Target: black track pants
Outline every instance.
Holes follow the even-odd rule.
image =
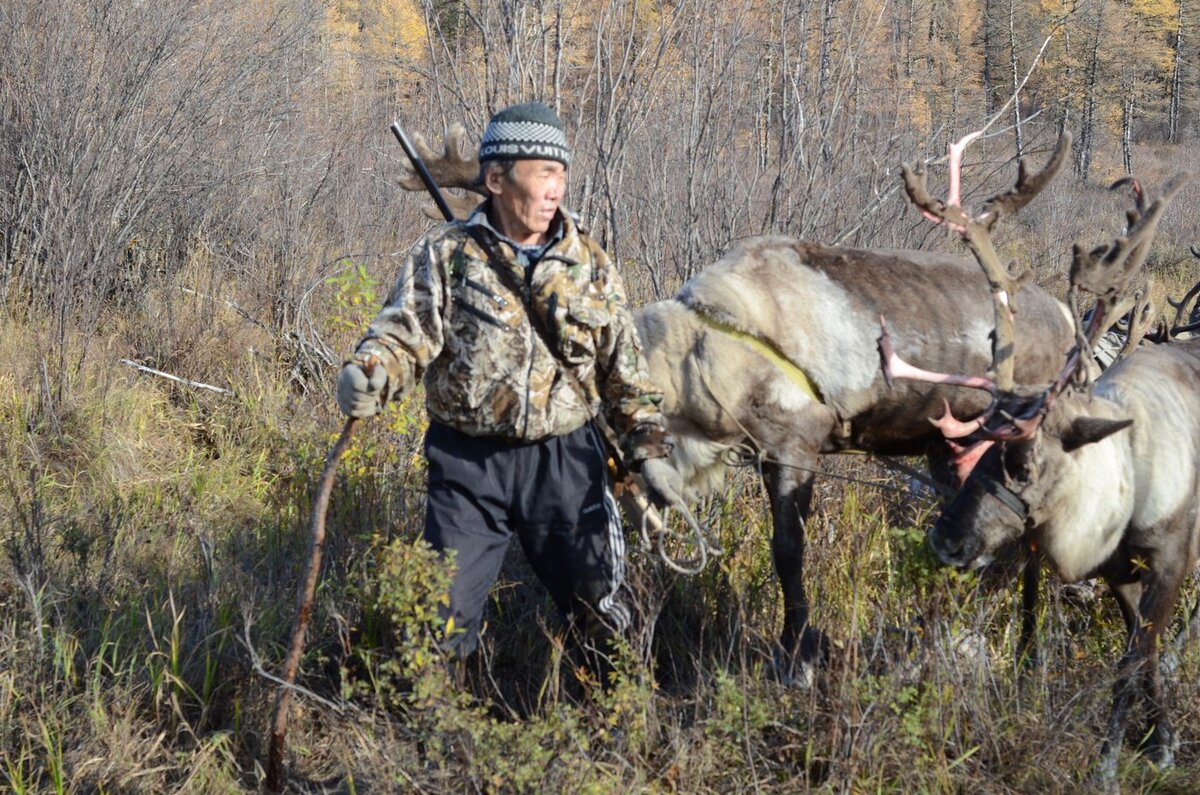
[[[597,431],[589,424],[571,433],[531,443],[516,443],[489,437],[473,437],[432,421],[424,443],[429,466],[425,539],[437,550],[456,550],[456,569],[450,592],[450,607],[446,613],[462,631],[448,642],[458,657],[465,657],[475,649],[487,595],[497,577],[508,545],[515,531],[532,566],[566,619],[595,641],[626,629],[631,619],[621,591],[625,565],[625,546],[617,507],[608,486],[605,458]]]

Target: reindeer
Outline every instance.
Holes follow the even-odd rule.
[[[1128,631],[1128,643],[1117,669],[1113,705],[1096,772],[1101,784],[1113,789],[1131,701],[1140,697],[1152,727],[1145,750],[1161,767],[1172,764],[1175,738],[1164,704],[1159,659],[1161,635],[1172,614],[1183,582],[1200,555],[1200,339],[1139,347],[1093,381],[1084,365],[1100,334],[1135,302],[1128,287],[1141,267],[1163,209],[1189,177],[1183,173],[1167,183],[1160,198],[1148,204],[1138,188],[1136,209],[1129,213],[1127,233],[1110,244],[1087,251],[1075,245],[1067,304],[1076,309],[1082,291],[1098,296],[1097,308],[1089,320],[1076,323],[1076,343],[1064,369],[1049,386],[1032,387],[993,379],[970,379],[915,371],[895,356],[884,367],[903,376],[979,386],[992,395],[991,408],[969,425],[986,450],[953,503],[942,514],[929,534],[929,543],[943,563],[964,567],[982,567],[1003,546],[1023,541],[1046,557],[1066,583],[1103,576],[1117,600]],[[1185,636],[1198,630],[1195,610]]]
[[[1167,296],[1167,302],[1176,311],[1171,322],[1164,317],[1155,318],[1149,300],[1149,284],[1135,296],[1134,308],[1122,317],[1099,338],[1093,356],[1101,368],[1106,368],[1129,352],[1143,341],[1157,343],[1194,338],[1200,330],[1200,281],[1196,281],[1184,297],[1177,301]],[[1194,245],[1189,248],[1193,256],[1200,260],[1200,250]],[[1125,183],[1128,179],[1122,179],[1117,185]],[[1085,321],[1091,318],[1085,315]]]
[[[1170,324],[1164,322],[1158,331],[1159,341],[1168,341],[1172,339],[1189,339],[1195,337],[1200,329],[1200,281],[1197,281],[1181,300],[1177,301],[1168,297],[1168,302],[1172,308],[1176,310],[1173,320]],[[1200,250],[1193,244],[1189,249],[1194,258],[1200,259]]]
[[[894,455],[930,455],[933,470],[952,459],[930,419],[940,411],[981,412],[988,403],[978,392],[950,385],[899,384],[889,389],[879,371],[874,330],[879,315],[887,314],[896,329],[900,352],[954,370],[983,369],[989,360],[991,324],[980,318],[990,304],[990,284],[968,259],[914,250],[871,250],[831,247],[781,236],[746,239],[684,285],[675,298],[648,305],[634,313],[653,381],[664,392],[663,410],[676,445],[670,460],[691,498],[718,488],[731,461],[748,448],[761,468],[773,519],[772,554],[783,592],[784,612],[780,643],[782,675],[810,678],[825,646],[824,635],[809,625],[809,606],[803,577],[804,525],[810,511],[816,465],[820,454],[859,450]],[[1022,294],[1019,318],[1022,332],[1009,363],[1017,378],[1042,383],[1056,376],[1074,337],[1067,308],[1032,286]],[[413,140],[438,182],[445,187],[473,188],[479,164],[464,153],[465,130],[456,124],[446,135],[444,153],[435,153],[416,135]],[[1016,189],[996,199],[997,207],[1014,208],[1028,202],[1065,161],[1070,146],[1060,146],[1043,172],[1030,176],[1022,168]],[[479,200],[454,196],[454,212],[464,218]],[[419,178],[410,174],[400,180],[403,188],[421,190]]]

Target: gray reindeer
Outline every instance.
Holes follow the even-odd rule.
[[[783,676],[809,678],[823,654],[824,635],[811,626],[803,572],[806,520],[810,512],[815,471],[820,454],[856,451],[903,455],[928,455],[935,470],[953,464],[953,454],[928,418],[944,411],[962,414],[983,412],[989,401],[976,391],[951,385],[900,383],[889,389],[878,369],[875,330],[880,314],[887,315],[897,336],[899,352],[947,370],[982,370],[990,362],[992,325],[984,317],[992,305],[989,282],[969,259],[918,251],[836,248],[784,237],[753,237],[734,246],[725,256],[687,282],[675,297],[637,310],[636,319],[653,380],[665,393],[663,410],[676,445],[670,460],[679,478],[679,491],[691,499],[719,487],[732,457],[749,448],[760,466],[769,498],[773,522],[772,553],[783,591],[784,613],[780,650]],[[1057,376],[1074,336],[1067,307],[1035,287],[1022,292],[1018,321],[1021,331],[1010,364],[1022,382],[1046,382]],[[415,135],[415,144],[442,187],[472,189],[479,170],[458,124],[447,133],[443,152],[435,152]],[[1062,164],[1070,148],[1060,146],[1044,171],[1030,176],[1022,169],[1016,188],[993,201],[999,215],[1028,203]],[[480,200],[470,195],[453,197],[454,212],[463,218]],[[422,190],[419,178],[410,174],[400,181],[407,190]]]
[[[1106,368],[1128,353],[1137,345],[1143,342],[1159,343],[1194,338],[1200,330],[1200,281],[1197,281],[1185,295],[1183,299],[1177,301],[1168,297],[1167,302],[1175,311],[1173,319],[1168,321],[1165,316],[1155,319],[1148,298],[1148,290],[1142,291],[1135,303],[1134,308],[1124,315],[1099,338],[1093,353],[1095,359],[1102,368]],[[1190,249],[1193,256],[1200,260],[1200,249],[1193,245]],[[1091,312],[1083,319],[1090,322]]]
[[[1200,556],[1200,340],[1194,339],[1140,347],[1130,351],[1093,382],[1087,370],[1088,355],[1107,327],[1135,304],[1129,286],[1141,268],[1163,209],[1189,177],[1183,173],[1167,183],[1160,198],[1150,203],[1136,185],[1137,208],[1129,212],[1127,233],[1110,244],[1090,250],[1075,246],[1067,304],[1077,308],[1082,292],[1097,296],[1097,310],[1077,325],[1076,344],[1064,369],[1048,386],[1021,378],[1003,385],[989,379],[973,379],[993,397],[990,409],[970,424],[983,454],[961,491],[930,532],[929,541],[942,562],[962,567],[981,567],[1003,546],[1021,541],[1040,552],[1067,583],[1100,576],[1107,581],[1124,617],[1129,640],[1117,668],[1113,705],[1096,772],[1099,785],[1115,790],[1117,765],[1132,701],[1141,702],[1151,726],[1145,752],[1161,766],[1171,765],[1176,742],[1164,701],[1159,660],[1161,636],[1173,613],[1183,581]],[[911,370],[894,356],[888,366],[903,376],[964,383],[968,380]],[[1199,629],[1195,611],[1183,638]]]

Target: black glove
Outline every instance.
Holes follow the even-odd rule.
[[[644,461],[641,466],[640,474],[646,485],[649,499],[659,509],[683,504],[683,480],[679,472],[669,464],[666,458],[655,458]]]

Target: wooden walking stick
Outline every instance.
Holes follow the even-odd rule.
[[[280,792],[283,784],[283,760],[285,749],[288,707],[297,670],[302,653],[323,551],[325,521],[331,489],[338,462],[349,442],[360,420],[351,417],[346,423],[340,436],[327,457],[314,499],[309,551],[297,598],[297,608],[287,657],[281,683],[276,693],[266,775],[267,791]],[[415,148],[398,123],[393,123],[391,129],[413,165],[414,169],[434,199],[446,221],[454,220],[454,214]],[[369,378],[376,362],[373,358],[362,367]]]
[[[327,455],[313,501],[308,552],[297,595],[296,607],[288,653],[285,660],[281,683],[276,691],[268,753],[266,776],[266,786],[269,792],[281,792],[283,784],[283,764],[286,740],[288,709],[299,664],[303,651],[308,623],[311,615],[316,585],[320,570],[325,537],[325,523],[332,487],[338,464],[362,420],[352,417],[347,420],[339,437]],[[376,361],[372,358],[362,367],[369,380]]]
[[[277,689],[271,727],[266,774],[266,786],[269,792],[280,792],[283,785],[283,760],[285,751],[288,711],[294,682],[302,653],[323,551],[326,513],[337,465],[360,421],[356,418],[350,418],[332,449],[327,456],[314,499],[312,512],[310,545],[297,597],[297,604],[289,648],[280,685]],[[422,160],[398,123],[394,123],[391,128],[422,180],[433,196],[446,221],[453,220],[453,214]],[[363,367],[369,379],[376,362],[372,357]]]

